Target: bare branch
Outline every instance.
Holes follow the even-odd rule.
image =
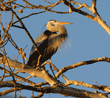
[[[37,46],[34,41],[29,32],[21,20],[13,10],[12,11],[12,12],[18,20],[22,26],[22,29],[23,27],[25,31],[34,45],[36,49],[36,51],[37,49],[38,51]]]
[[[104,61],[110,63],[110,58],[103,57],[101,58],[97,58],[92,60],[79,62],[75,64],[64,67],[61,69],[60,70],[55,76],[58,78],[61,74],[71,69],[79,67],[83,65],[87,65],[92,64],[97,62]]]
[[[77,88],[65,87],[54,87],[56,88],[50,87],[46,87],[36,88],[29,86],[28,86],[21,84],[17,83],[16,85],[19,89],[20,88],[28,90],[33,90],[37,92],[53,93],[57,93],[61,94],[65,96],[69,96],[83,98],[104,98],[102,97],[107,98],[109,98],[105,95],[104,95],[97,93],[93,93],[89,91],[76,89]],[[8,83],[4,82],[6,83],[2,82],[0,83],[0,87],[13,87],[14,86],[13,83]]]
[[[0,96],[2,96],[10,93],[14,91],[15,91],[15,88],[10,89],[5,91],[0,92]],[[21,88],[17,88],[16,87],[16,91],[21,90]]]
[[[17,78],[22,81],[29,83],[32,85],[36,85],[37,84],[33,82],[24,78],[24,77],[19,76],[13,73],[13,76]],[[10,74],[11,72],[5,69],[0,66],[0,69],[4,71],[4,69],[6,73]]]
[[[54,69],[52,70],[56,70],[58,72],[59,71],[57,67],[53,64],[50,62],[45,61],[41,66],[43,66],[47,64],[51,65]],[[68,81],[68,80],[62,73],[61,75],[66,82]]]
[[[76,86],[82,86],[95,89],[104,91],[109,92],[110,92],[110,87],[102,85],[95,85],[82,82],[84,81],[79,81],[72,80],[68,81],[66,84],[65,82],[65,86],[73,84]]]
[[[34,77],[38,77],[43,79],[47,81],[49,84],[53,86],[57,84],[55,83],[59,82],[56,80],[50,75],[45,71],[44,70],[42,71],[36,69],[29,66],[26,66],[25,64],[25,68],[24,70],[23,67],[22,69],[23,64],[16,61],[14,61],[9,58],[7,58],[7,59],[11,68],[12,66],[14,68],[16,64],[16,69],[18,69],[22,71],[23,72],[29,73],[30,75]],[[4,59],[3,57],[0,57],[0,64],[3,64],[3,60],[5,65],[9,65],[8,64]],[[26,69],[26,68],[30,68],[28,69]],[[1,68],[1,67],[0,66],[0,68]],[[45,76],[45,77],[44,78],[44,76]]]
[[[33,15],[35,15],[46,12],[47,11],[40,11],[42,12],[32,13],[24,17],[19,18],[21,19],[21,20],[29,17]],[[13,23],[14,27],[15,25],[14,24],[20,21],[16,21],[14,22]],[[21,28],[22,28],[22,27],[21,26]]]
[[[58,0],[57,2],[53,3],[54,2],[44,0],[45,4],[48,4],[46,5],[37,3],[37,5],[31,3],[33,2],[26,0],[22,0],[23,4],[21,2],[20,4],[15,0],[11,0],[6,1],[2,0],[0,2],[0,11],[3,11],[0,13],[10,13],[11,15],[11,19],[10,19],[8,24],[8,28],[5,28],[3,25],[5,24],[1,22],[1,18],[0,21],[0,22],[3,32],[2,38],[0,34],[0,48],[5,47],[5,46],[9,40],[14,47],[14,48],[18,50],[18,55],[21,54],[23,62],[24,63],[17,62],[17,58],[16,60],[13,60],[7,57],[5,51],[1,49],[0,50],[3,54],[4,55],[0,54],[0,65],[1,63],[4,67],[0,67],[0,69],[4,72],[0,78],[1,78],[0,85],[1,89],[3,87],[14,87],[14,88],[4,91],[3,90],[0,94],[0,96],[7,94],[11,92],[15,92],[15,98],[16,98],[16,91],[25,89],[27,90],[31,90],[37,92],[41,92],[35,97],[41,97],[46,93],[58,93],[65,96],[70,96],[80,98],[108,98],[107,95],[110,91],[110,87],[102,85],[96,85],[85,83],[82,81],[80,81],[70,80],[63,75],[63,73],[71,69],[79,67],[85,65],[87,65],[102,61],[110,63],[110,58],[102,57],[104,58],[97,58],[92,60],[79,62],[75,64],[68,66],[61,68],[63,69],[58,70],[55,65],[50,62],[46,62],[40,67],[43,69],[36,68],[36,69],[29,66],[25,64],[25,59],[28,60],[26,57],[26,52],[25,54],[24,49],[18,47],[14,40],[12,38],[10,33],[9,35],[9,31],[11,27],[16,27],[20,29],[24,29],[26,33],[29,37],[36,49],[37,49],[37,46],[34,41],[25,25],[22,20],[34,15],[37,15],[48,11],[49,12],[64,14],[69,14],[73,12],[75,12],[87,17],[88,18],[96,22],[102,26],[104,30],[106,30],[110,36],[110,28],[106,23],[104,20],[102,20],[97,10],[97,0],[92,0],[91,6],[89,6],[86,2],[83,4],[79,3],[81,2],[76,2],[73,0]],[[90,92],[86,90],[82,90],[73,88],[71,87],[66,87],[72,84],[73,84],[76,86],[82,86],[108,92],[106,94],[98,92],[99,91]],[[45,70],[45,65],[48,64],[52,66],[53,68],[52,72],[54,74],[53,70],[55,70],[59,72],[54,77]],[[35,83],[29,80],[32,76],[36,78],[36,77],[46,80],[43,82],[39,83]],[[58,6],[60,6],[60,4],[63,4],[67,6],[68,8],[68,10],[67,11],[53,10]],[[29,77],[25,77],[17,75],[17,73],[19,73],[21,72],[30,74]],[[67,83],[59,82],[61,81],[56,79],[59,78],[59,77],[61,74],[63,78],[66,82]],[[28,86],[21,84],[17,83],[17,81],[20,81],[29,83],[29,86],[27,83]],[[12,80],[8,81],[3,81],[3,79],[8,77],[12,77]],[[26,15],[25,14],[25,11],[29,10],[30,14]],[[19,17],[17,13],[21,13],[21,15],[25,15],[25,16],[21,17]],[[86,8],[89,12],[83,11],[82,7],[83,8]],[[35,11],[35,13],[31,13],[32,9],[36,10]],[[22,25],[20,26],[14,23],[18,23],[18,22]],[[5,64],[7,67],[8,65],[8,69],[5,68]],[[16,17],[17,21],[13,22],[15,19]],[[8,75],[4,74],[6,73],[10,74]],[[11,67],[15,69],[12,70]],[[15,77],[17,78],[15,81]],[[40,55],[39,58],[37,59],[40,59]],[[74,6],[78,5],[77,6],[77,7]],[[31,96],[34,97],[34,95]],[[48,86],[50,87],[45,87]]]

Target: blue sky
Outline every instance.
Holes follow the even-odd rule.
[[[70,22],[74,24],[70,25],[65,26],[68,32],[70,41],[70,46],[67,45],[67,49],[64,45],[61,49],[60,48],[57,52],[52,58],[52,63],[56,65],[59,70],[65,66],[66,66],[77,63],[81,61],[91,60],[92,59],[107,56],[105,57],[110,57],[110,35],[97,23],[80,14],[74,12],[70,14],[59,14],[47,12],[45,12],[45,13],[32,16],[26,19],[23,19],[23,22],[31,34],[34,40],[47,28],[43,26],[51,19],[54,19],[60,21]],[[67,78],[68,76],[68,79],[73,80],[82,81],[91,84],[98,84],[94,81],[96,81],[101,85],[105,85],[110,86],[110,73],[109,68],[110,70],[110,64],[105,62],[98,62],[98,63],[87,65],[73,69],[69,70],[68,72],[64,73]],[[27,45],[28,45],[25,51],[28,59],[32,43],[29,38],[26,34],[24,30],[12,27],[9,32],[14,40],[18,46],[18,47],[23,48]],[[110,8],[109,3],[110,5],[110,0],[105,0],[107,1],[101,0],[97,0],[97,9],[102,19],[110,26]],[[9,42],[6,47],[7,56],[11,58],[12,59],[14,59],[14,55],[16,57],[18,52],[14,48]],[[2,15],[1,19],[4,24],[4,25],[9,22],[9,13],[6,13],[0,12]],[[22,13],[16,13],[21,17],[22,17],[29,14],[29,13],[34,12],[41,11],[39,10],[24,10],[24,12]],[[55,10],[64,11],[68,11],[68,7],[66,7],[66,6],[62,4],[54,8]],[[87,3],[90,7],[91,5],[91,1],[89,0],[76,0],[82,3]],[[27,91],[23,91],[21,94],[24,96],[30,96],[32,92]],[[58,97],[63,98],[63,96],[58,94],[50,94],[50,98],[54,98]],[[44,80],[37,78],[33,77],[35,78],[31,78],[34,82],[38,83]],[[73,86],[72,87],[84,89],[92,91],[94,91],[93,89],[89,89],[84,87],[71,85]],[[37,2],[42,3],[40,0],[39,1],[33,0],[33,4],[37,5],[39,3]],[[85,8],[81,9],[91,14],[92,13]],[[26,74],[20,74],[25,77],[30,75]],[[65,82],[60,76],[59,80],[63,82]],[[46,95],[42,98],[47,98],[49,94],[44,94]],[[20,56],[19,57],[18,61],[22,62],[22,60]],[[49,65],[47,65],[47,70],[49,70]],[[46,5],[46,3],[43,3],[43,5]],[[0,73],[2,73],[1,70]]]

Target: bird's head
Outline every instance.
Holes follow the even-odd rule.
[[[63,22],[55,20],[50,20],[46,25],[47,29],[51,31],[52,32],[57,32],[59,28],[60,25],[66,25],[73,24],[68,22]]]
[[[73,24],[68,22],[63,22],[55,20],[48,20],[50,21],[46,24],[50,24],[54,26],[59,24],[62,25],[66,25]]]

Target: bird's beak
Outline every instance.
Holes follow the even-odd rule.
[[[64,22],[59,22],[61,21],[57,22],[60,24],[67,25],[73,24],[74,23]]]

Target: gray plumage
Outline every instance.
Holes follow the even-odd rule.
[[[44,31],[40,36],[36,38],[35,42],[37,46],[38,50],[38,51],[36,50],[34,46],[32,46],[32,48],[30,52],[29,62],[28,60],[27,65],[34,67],[36,67],[37,63],[38,63],[38,59],[39,55],[41,54],[40,60],[39,61],[39,65],[40,65],[46,61],[47,60],[51,58],[53,54],[55,54],[59,46],[60,46],[67,40],[68,34],[66,28],[62,25],[65,24],[71,24],[73,23],[62,22],[54,20],[50,20],[46,25],[46,26],[48,30]],[[40,54],[38,53],[40,52]],[[56,33],[57,32],[59,33]]]

